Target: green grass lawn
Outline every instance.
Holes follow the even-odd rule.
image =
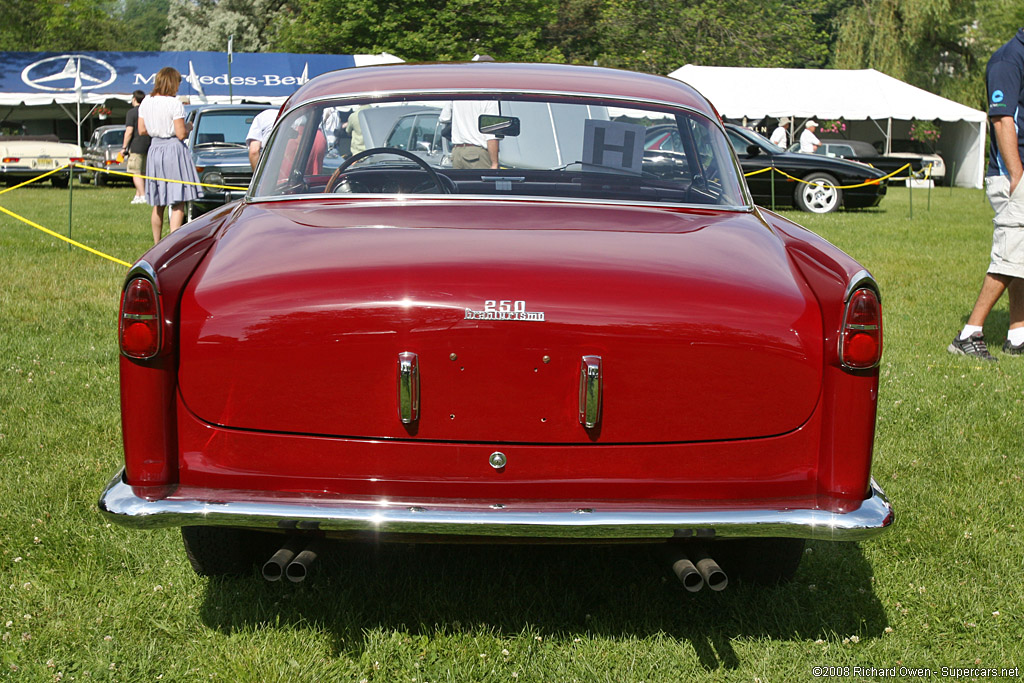
[[[984,364],[944,351],[974,302],[988,259],[992,215],[981,190],[914,190],[912,220],[907,189],[893,187],[879,209],[823,216],[788,214],[857,257],[877,277],[883,292],[885,340],[874,473],[897,508],[897,525],[880,539],[860,544],[811,543],[794,583],[771,589],[734,585],[722,593],[689,594],[641,549],[617,547],[546,547],[342,546],[305,584],[266,583],[256,578],[206,580],[192,574],[176,530],[134,531],[106,524],[95,508],[99,492],[121,463],[115,332],[118,294],[126,268],[74,248],[4,215],[0,220],[0,679],[35,681],[564,681],[811,680],[813,667],[932,667],[1024,667],[1024,565],[1022,461],[1024,357]],[[75,187],[73,238],[122,260],[132,262],[151,245],[147,206],[129,206],[132,189]],[[68,192],[42,186],[0,195],[0,205],[61,233],[68,231]],[[985,329],[993,347],[1001,346],[1009,320],[1002,300]]]

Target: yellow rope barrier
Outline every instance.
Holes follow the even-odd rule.
[[[79,248],[129,268],[131,264],[124,261],[108,255],[48,229],[1,206],[0,211],[30,226]]]
[[[0,195],[4,194],[13,190],[23,187],[61,171],[69,167],[69,165],[64,165],[66,166],[59,167],[16,185],[0,190]]]
[[[895,171],[880,178],[853,185],[835,186],[828,183],[824,183],[818,182],[812,183],[791,175],[773,166],[771,166],[748,173],[744,173],[744,177],[748,177],[773,170],[783,176],[793,181],[811,185],[820,185],[837,189],[849,189],[863,187],[870,185],[876,185],[886,180],[892,179],[897,174],[910,167],[912,167],[909,162]],[[902,180],[902,178],[894,178],[897,180]]]
[[[0,205],[1,212],[34,228],[66,242],[71,245],[118,264],[128,267],[132,264],[106,254],[42,226]],[[0,194],[37,182],[53,174],[75,166],[75,164],[68,164],[6,189],[0,190]],[[69,182],[73,182],[73,173],[69,173]]]
[[[81,164],[73,164],[77,168],[83,169],[115,175],[130,177],[140,177],[147,180],[154,180],[218,189],[236,190],[243,191],[248,190],[249,187],[206,184],[188,181],[175,180],[156,177],[152,177],[141,174],[132,174],[124,172],[102,169]]]

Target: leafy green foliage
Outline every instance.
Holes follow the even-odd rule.
[[[842,11],[837,20],[838,36],[831,64],[838,68],[873,68],[910,83],[976,108],[986,109],[984,75],[986,64],[993,51],[1013,36],[1019,26],[1024,25],[1024,5],[1000,0],[860,0]]]
[[[557,48],[545,46],[542,40],[543,29],[554,22],[557,16],[556,5],[550,0],[447,0],[441,3],[430,0],[410,0],[399,5],[381,0],[297,0],[299,8],[295,19],[282,29],[278,47],[285,51],[337,53],[373,53],[388,52],[409,61],[447,61],[468,60],[476,54],[488,54],[500,61],[561,61],[563,56]]]
[[[766,2],[755,0],[606,0],[602,5],[600,29],[602,51],[601,64],[665,74],[688,63],[708,65],[770,67],[804,67],[823,66],[828,59],[828,34],[821,20],[828,6],[824,0],[798,0],[794,2]]]
[[[273,49],[278,28],[286,22],[295,4],[292,0],[169,0],[170,5],[168,26],[162,44],[163,50],[183,50],[226,51],[230,36],[234,36],[233,49],[237,52],[261,52]]]
[[[156,51],[160,50],[163,38],[168,28],[168,17],[170,5],[170,0],[125,0],[123,20],[126,26],[126,41],[116,49],[130,51]]]
[[[0,49],[35,51],[98,50],[115,49],[125,41],[126,27],[120,20],[121,5],[119,0],[14,0],[0,4]]]

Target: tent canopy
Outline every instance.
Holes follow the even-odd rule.
[[[95,123],[91,116],[102,104],[107,111],[97,118],[102,122],[123,122],[133,92],[139,90],[148,93],[152,90],[157,72],[166,65],[176,68],[184,77],[178,94],[195,104],[241,102],[281,103],[300,86],[315,76],[332,70],[372,64],[397,63],[403,60],[388,54],[372,55],[351,55],[193,52],[0,52],[0,124],[18,126],[28,133],[58,133],[62,139],[77,139],[79,144]],[[69,131],[67,118],[73,124]]]
[[[690,84],[712,101],[722,116],[730,118],[757,118],[785,116],[856,120],[914,119],[927,120],[985,122],[987,117],[985,113],[931,93],[872,69],[856,70],[760,68],[741,68],[686,65],[671,73],[672,77]]]
[[[236,53],[230,56],[225,52],[83,52],[61,53],[33,52],[0,52],[0,105],[98,104],[110,99],[126,99],[136,90],[148,92],[152,89],[157,71],[166,66],[175,67],[184,77],[178,95],[191,98],[194,103],[219,103],[242,99],[281,102],[312,77],[329,71],[361,65],[402,62],[392,55],[341,55],[262,53]]]
[[[911,120],[943,121],[942,134],[938,147],[948,165],[956,164],[956,183],[981,188],[984,166],[986,113],[936,95],[872,69],[861,70],[749,68],[686,65],[668,75],[694,87],[709,99],[723,117],[734,119],[762,119],[789,116],[798,120],[810,118],[877,122],[872,127],[854,126],[848,137],[856,138],[858,134],[872,142],[880,134],[888,137],[906,137]],[[900,125],[890,126],[892,120],[904,122]]]

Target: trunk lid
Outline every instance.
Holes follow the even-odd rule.
[[[529,203],[476,202],[471,206],[424,202],[368,205],[326,201],[322,204],[249,205],[215,245],[182,296],[179,386],[184,402],[201,420],[228,427],[285,433],[390,439],[548,444],[657,443],[753,438],[789,432],[807,421],[818,401],[822,376],[822,322],[816,301],[773,233],[752,214]],[[580,375],[583,356],[601,357],[601,419],[589,430],[580,423]],[[418,420],[404,425],[399,416],[398,360],[401,353],[416,353],[420,386]]]

